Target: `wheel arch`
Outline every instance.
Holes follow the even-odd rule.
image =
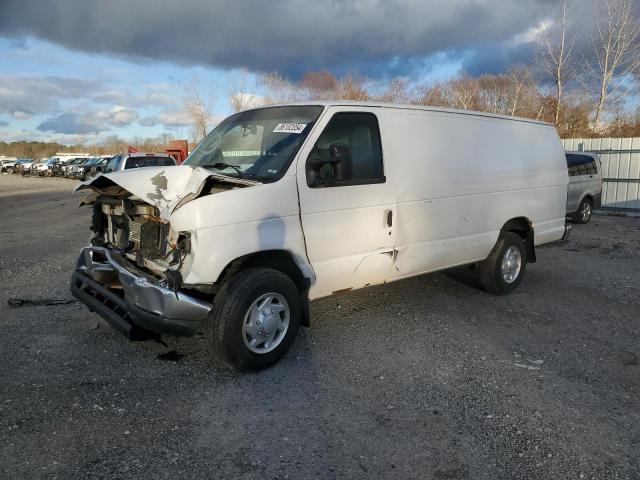
[[[535,234],[532,221],[526,217],[523,216],[519,217],[515,217],[508,220],[502,227],[500,231],[501,233],[506,232],[510,232],[518,234],[522,239],[526,249],[527,259],[527,263],[535,263],[536,261],[535,243],[534,236]]]
[[[226,265],[220,274],[216,283],[222,285],[227,280],[239,272],[251,268],[269,268],[280,271],[291,278],[298,288],[300,292],[303,306],[302,319],[302,325],[309,326],[310,323],[308,302],[308,294],[311,283],[311,279],[305,276],[301,268],[296,262],[292,253],[286,250],[273,249],[255,252],[244,255],[233,260]]]
[[[588,192],[589,193],[584,194],[580,201],[578,205],[578,211],[580,206],[585,199],[589,199],[591,201],[592,207],[594,204],[594,197],[592,193]]]

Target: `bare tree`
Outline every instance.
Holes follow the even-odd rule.
[[[192,144],[197,144],[206,136],[211,126],[213,115],[213,110],[215,103],[215,96],[212,89],[209,86],[203,85],[198,77],[194,77],[184,85],[184,97],[185,109],[191,121],[191,128]]]
[[[331,73],[325,70],[318,71],[314,71],[306,72],[298,83],[298,87],[305,92],[305,97],[310,100],[323,100],[335,97],[338,84],[337,78]]]
[[[507,74],[511,81],[511,97],[509,103],[509,108],[507,113],[513,117],[521,113],[532,117],[539,112],[539,91],[534,81],[531,71],[526,67],[513,67]]]
[[[633,0],[603,0],[596,5],[596,19],[597,33],[594,37],[593,42],[594,55],[596,63],[595,70],[598,80],[597,102],[593,122],[594,133],[598,133],[601,127],[602,116],[608,101],[619,102],[629,92],[625,87],[628,80],[640,71],[640,19],[635,18]]]
[[[400,77],[396,77],[390,80],[385,90],[380,94],[379,99],[384,102],[397,103],[395,104],[409,103],[411,100],[411,93],[407,79]]]
[[[277,71],[262,75],[259,80],[263,88],[266,92],[263,103],[268,104],[281,103],[301,100],[302,96],[300,89]]]
[[[477,79],[466,76],[452,79],[446,82],[444,86],[444,93],[449,105],[453,108],[468,110],[475,109],[478,102],[479,83]]]
[[[556,92],[556,100],[554,122],[557,126],[560,117],[563,99],[565,83],[569,80],[570,74],[569,70],[571,65],[572,55],[576,37],[575,32],[570,33],[567,16],[569,0],[556,0],[559,8],[558,17],[555,22],[557,32],[551,32],[552,28],[548,26],[542,30],[542,45],[539,54],[540,61],[545,71],[552,79],[554,83]]]
[[[416,100],[416,103],[420,105],[441,107],[445,107],[449,106],[443,87],[440,83],[433,83],[419,88],[419,95]]]
[[[250,108],[256,105],[258,99],[255,93],[255,88],[250,87],[250,82],[249,75],[246,69],[242,69],[232,77],[229,82],[229,86],[227,90],[229,99],[233,110],[237,112]]]
[[[336,97],[342,100],[365,101],[370,98],[369,94],[363,86],[365,80],[362,78],[352,74],[350,74],[339,80],[336,90]]]
[[[477,95],[478,99],[476,108],[493,113],[506,115],[509,110],[512,94],[512,88],[513,82],[507,75],[494,75],[484,74],[478,80],[478,90]]]

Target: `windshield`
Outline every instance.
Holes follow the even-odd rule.
[[[185,160],[184,164],[214,168],[225,175],[246,177],[262,181],[272,181],[281,177],[323,109],[319,106],[291,106],[263,108],[239,113],[227,118],[212,131]]]

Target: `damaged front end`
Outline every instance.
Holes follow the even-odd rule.
[[[227,189],[247,186],[246,181],[240,184],[223,179],[213,182],[209,173],[186,167],[173,167],[171,174],[163,169],[145,169],[125,174],[102,175],[80,185],[76,190],[89,189],[93,191],[82,204],[92,206],[91,237],[90,244],[82,250],[72,277],[71,293],[91,309],[99,314],[115,328],[132,339],[147,338],[151,333],[179,336],[191,336],[198,332],[201,321],[208,315],[212,305],[201,292],[183,288],[183,271],[191,264],[191,232],[177,232],[172,230],[169,218],[172,211],[200,196]]]
[[[71,292],[75,297],[101,316],[113,327],[133,340],[144,339],[150,337],[150,332],[178,336],[191,336],[197,333],[200,323],[208,314],[211,309],[211,304],[172,289],[143,271],[134,267],[121,255],[106,248],[93,246],[83,248],[71,279]]]
[[[160,218],[158,208],[135,199],[98,195],[93,201],[92,229],[93,235],[90,242],[92,246],[98,246],[117,252],[140,268],[147,270],[152,274],[165,281],[169,287],[175,291],[182,287],[182,279],[180,270],[190,252],[190,232],[179,233],[172,231],[168,222]]]

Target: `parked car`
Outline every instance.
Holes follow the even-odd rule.
[[[481,285],[489,292],[506,295],[521,283],[527,263],[536,261],[536,246],[565,239],[569,228],[565,223],[568,175],[564,151],[554,126],[531,120],[427,107],[348,102],[314,102],[240,111],[220,123],[180,166],[147,168],[104,174],[76,188],[94,191],[87,201],[93,205],[91,246],[83,248],[70,284],[73,295],[131,338],[154,334],[193,336],[203,326],[213,355],[232,369],[257,371],[275,363],[290,348],[300,324],[309,325],[308,300],[466,264],[475,265]]]
[[[61,163],[57,165],[57,169],[56,174],[63,177],[69,177],[73,166],[78,165],[83,162],[87,160],[87,157],[77,157],[71,159],[65,163]]]
[[[567,200],[567,213],[572,219],[574,223],[580,223],[585,224],[589,222],[594,208],[599,208],[601,203],[602,185],[602,179],[601,164],[597,154],[584,152],[566,152],[566,158],[569,176],[569,180]]]
[[[95,176],[103,170],[107,163],[109,159],[100,157],[91,157],[82,162],[72,167],[72,177],[82,180],[86,180]]]
[[[23,165],[32,163],[34,159],[26,158],[20,158],[15,162],[14,169],[13,173],[22,173]]]
[[[47,169],[46,163],[51,159],[43,159],[39,160],[35,160],[31,166],[29,172],[31,176],[41,176],[42,172]]]
[[[30,173],[31,168],[37,161],[38,160],[31,159],[27,159],[23,162],[20,162],[20,173],[23,175],[29,175]]]
[[[15,169],[15,165],[18,159],[15,157],[0,157],[0,173],[13,173],[14,169]]]
[[[37,163],[32,166],[31,171],[32,175],[41,176],[52,176],[53,170],[60,161],[59,157],[51,157],[44,161]]]
[[[111,158],[107,164],[104,173],[110,173],[115,171],[126,170],[136,168],[159,166],[175,166],[176,162],[173,157],[166,153],[136,152],[138,153],[129,153],[117,155]]]

